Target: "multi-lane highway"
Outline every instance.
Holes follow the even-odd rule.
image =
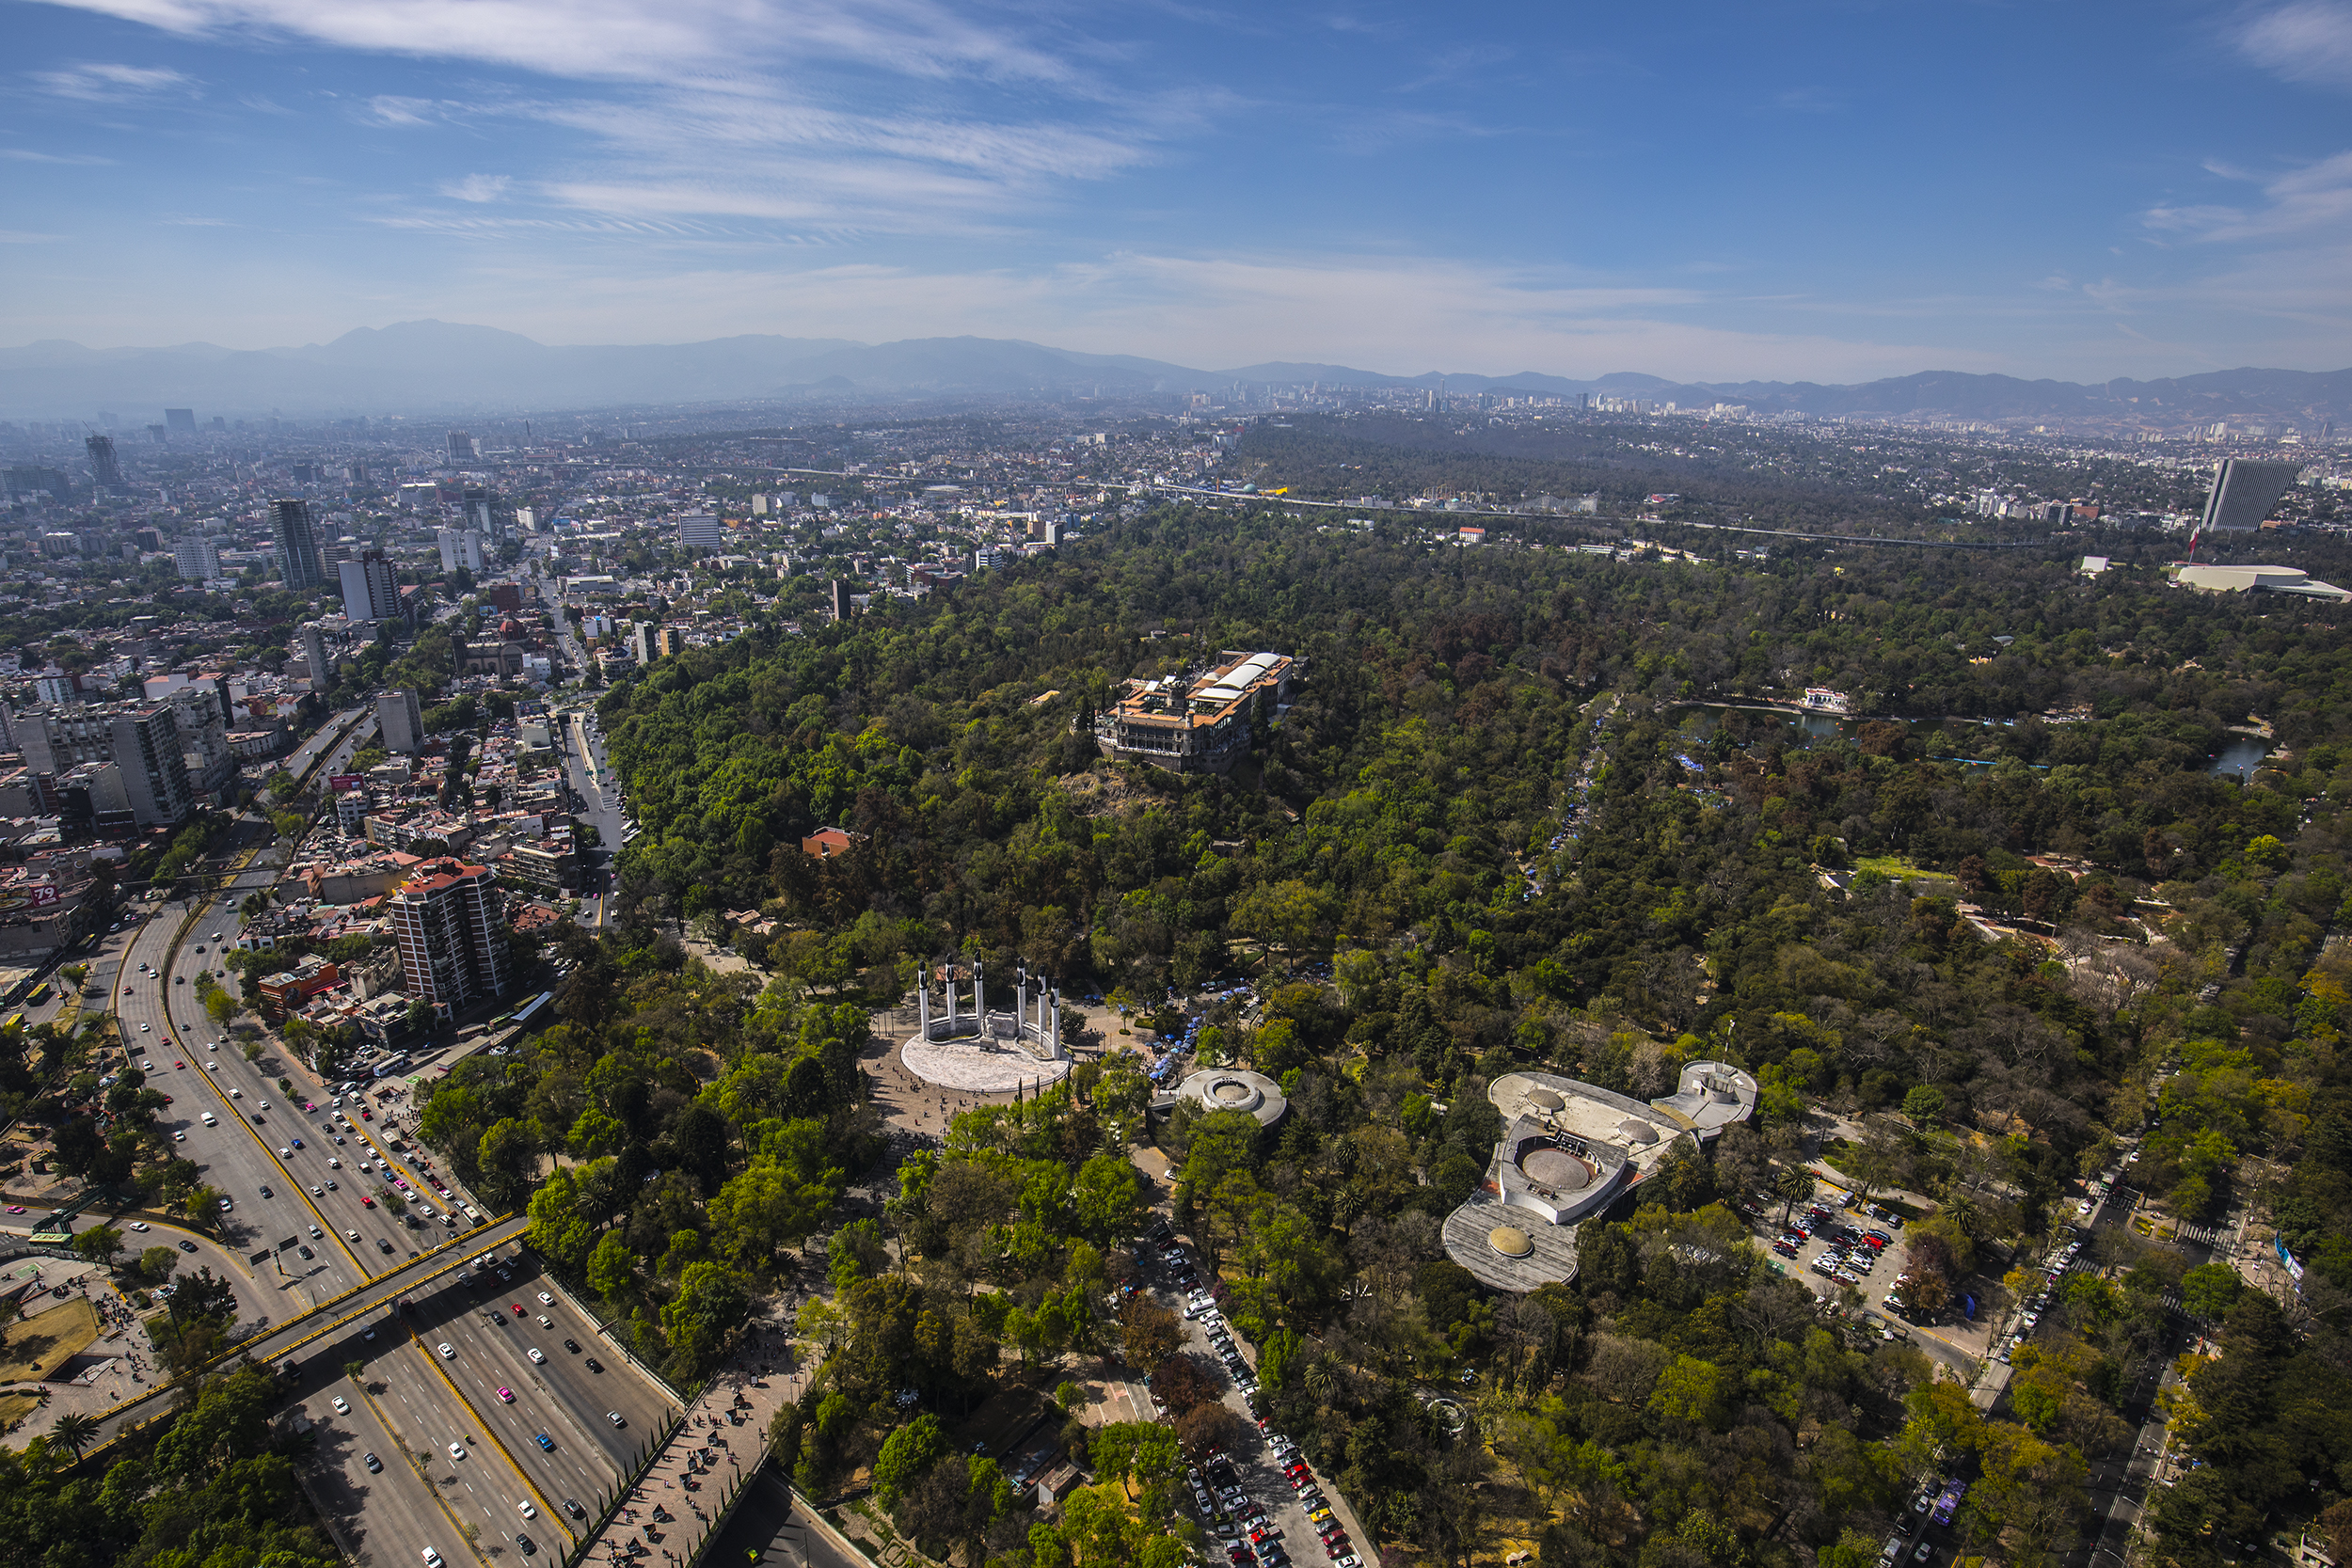
[[[266,1051],[252,1063],[197,1001],[197,976],[239,939],[241,901],[274,879],[276,866],[257,863],[197,903],[192,925],[177,906],[162,909],[135,934],[109,942],[110,960],[92,975],[114,1004],[125,1039],[144,1045],[150,1085],[174,1098],[163,1119],[178,1148],[233,1206],[219,1218],[235,1251],[270,1254],[258,1277],[280,1276],[278,1323],[332,1300],[326,1311],[247,1341],[258,1360],[290,1359],[295,1407],[316,1424],[320,1446],[304,1477],[346,1549],[364,1560],[417,1564],[429,1547],[446,1561],[562,1553],[665,1421],[669,1398],[511,1243],[526,1228],[519,1219],[482,1231],[443,1222],[464,1193],[441,1194],[421,1149],[391,1148],[368,1100],[310,1086],[299,1066]],[[297,777],[339,771],[373,728],[354,709],[288,761]],[[392,1182],[406,1182],[409,1214],[393,1216],[383,1200]]]

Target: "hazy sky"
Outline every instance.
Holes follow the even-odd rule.
[[[556,342],[669,341],[755,331],[867,340],[973,332],[1220,368],[1285,357],[1381,369],[1848,380],[1939,367],[2092,380],[2261,364],[2314,370],[2352,366],[2352,1],[1744,0],[1740,5],[1229,3],[942,5],[914,0],[0,0],[8,59],[0,92],[0,342],[296,344],[419,316],[488,324]]]

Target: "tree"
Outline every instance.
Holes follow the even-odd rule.
[[[78,1458],[97,1434],[98,1423],[94,1418],[79,1412],[69,1412],[58,1417],[52,1426],[50,1433],[51,1440],[67,1448]]]
[[[946,1451],[946,1441],[937,1416],[927,1413],[896,1430],[884,1442],[872,1466],[872,1484],[878,1499],[886,1508],[894,1508],[901,1492],[941,1459]]]
[[[112,1227],[101,1226],[81,1233],[74,1238],[74,1249],[81,1257],[95,1262],[110,1265],[114,1257],[123,1249],[123,1232]]]
[[[214,1275],[208,1265],[200,1267],[195,1275],[183,1277],[169,1301],[168,1314],[173,1323],[183,1325],[200,1323],[226,1323],[233,1320],[238,1308],[233,1286],[229,1280]]]
[[[739,1274],[718,1262],[698,1262],[688,1265],[680,1274],[677,1296],[661,1308],[661,1328],[688,1378],[698,1378],[714,1364],[727,1338],[748,1319],[752,1303]]]
[[[1182,1343],[1182,1332],[1178,1316],[1140,1291],[1125,1300],[1119,1316],[1125,1355],[1131,1366],[1155,1368],[1176,1354]]]
[[[160,1283],[167,1279],[176,1267],[180,1254],[172,1247],[159,1245],[144,1249],[140,1254],[137,1266],[139,1275],[151,1283]]]
[[[1228,1406],[1220,1402],[1203,1402],[1185,1413],[1176,1423],[1175,1433],[1186,1455],[1197,1462],[1204,1462],[1215,1452],[1238,1452],[1238,1445],[1248,1431],[1247,1423]]]
[[[1940,1122],[1946,1109],[1946,1098],[1942,1088],[1930,1085],[1919,1085],[1907,1091],[1903,1103],[1904,1116],[1916,1126],[1925,1127]]]
[[[878,1222],[868,1219],[850,1222],[834,1233],[828,1244],[828,1273],[837,1291],[846,1291],[859,1280],[872,1277],[888,1268],[890,1259]]]
[[[611,1302],[620,1300],[634,1284],[634,1259],[625,1238],[617,1231],[607,1231],[598,1239],[587,1263],[587,1277],[590,1288]]]
[[[2209,1262],[2189,1270],[2181,1279],[2182,1308],[2192,1316],[2208,1323],[2217,1322],[2227,1317],[2244,1291],[2244,1283],[2233,1268],[2224,1263]]]
[[[1144,1210],[1140,1174],[1129,1160],[1117,1154],[1101,1154],[1088,1160],[1078,1170],[1073,1197],[1078,1232],[1104,1250],[1132,1239],[1139,1227]]]
[[[1802,1166],[1792,1164],[1783,1166],[1774,1174],[1772,1192],[1784,1201],[1783,1224],[1787,1223],[1797,1202],[1810,1200],[1817,1189],[1817,1181],[1812,1173]]]
[[[558,1167],[530,1198],[528,1206],[530,1243],[566,1273],[577,1273],[587,1264],[591,1249],[599,1243],[578,1182],[570,1168]]]

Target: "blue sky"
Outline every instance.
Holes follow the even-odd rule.
[[[2315,370],[2352,366],[2352,0],[1682,4],[1249,4],[1215,0],[946,5],[906,0],[0,0],[8,60],[0,82],[0,342],[290,344],[417,317],[491,324],[553,342],[668,341],[754,332],[875,340],[966,332],[1223,367],[1281,357],[1381,369],[1848,380],[1942,367],[2095,381],[2257,364]]]

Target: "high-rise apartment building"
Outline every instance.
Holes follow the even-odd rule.
[[[455,465],[474,460],[479,454],[479,443],[469,433],[462,430],[452,430],[447,433],[447,451],[450,461]]]
[[[479,574],[485,570],[484,533],[471,527],[460,529],[441,529],[437,532],[443,570],[452,573],[461,569]]]
[[[76,704],[37,706],[16,716],[15,734],[29,770],[56,779],[88,764],[107,764],[119,768],[137,827],[173,826],[186,819],[194,804],[174,707],[170,703],[128,702],[95,705]]]
[[[86,439],[86,446],[92,467],[95,484],[102,489],[119,489],[122,483],[119,461],[112,436],[102,434],[92,434]]]
[[[309,684],[312,691],[324,692],[331,683],[332,674],[325,646],[323,630],[316,621],[303,624],[300,633],[300,643],[305,657]]]
[[[399,617],[403,612],[396,570],[381,550],[365,549],[355,559],[341,562],[338,570],[346,616],[355,624],[376,622]]]
[[[174,558],[178,577],[183,580],[200,581],[212,579],[221,575],[217,548],[212,540],[201,536],[187,536],[175,542]]]
[[[386,905],[399,946],[407,995],[453,1013],[475,1001],[495,998],[506,990],[510,975],[502,894],[489,869],[450,858],[423,863],[396,890]]]
[[[308,502],[295,497],[275,500],[273,508],[273,535],[282,584],[291,591],[315,588],[323,585],[323,570]]]
[[[677,539],[681,546],[692,549],[719,550],[724,546],[724,531],[720,519],[716,515],[707,514],[686,514],[677,517]]]
[[[414,690],[391,690],[379,695],[376,703],[380,742],[388,752],[414,755],[421,752],[424,734],[420,699]]]
[[[171,433],[192,435],[197,433],[197,423],[193,409],[168,409],[165,410],[167,429]]]

